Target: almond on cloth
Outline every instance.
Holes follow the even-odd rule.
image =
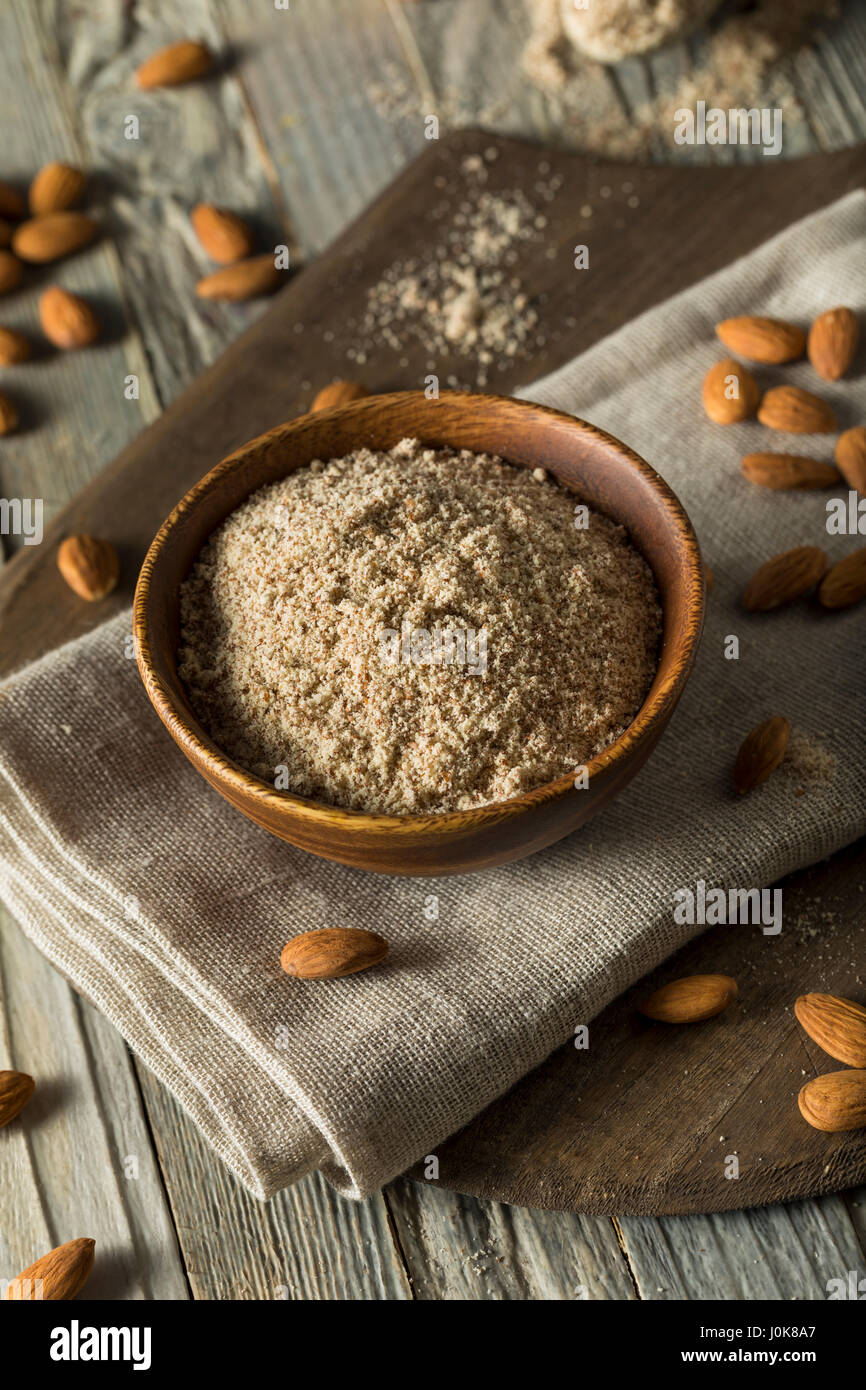
[[[365,397],[370,394],[364,386],[357,382],[343,381],[337,381],[331,383],[320,390],[314,399],[310,407],[310,413],[314,413],[319,411],[346,404]]]
[[[807,354],[814,369],[825,380],[836,381],[845,375],[855,356],[859,340],[860,330],[856,314],[848,308],[840,307],[825,312],[816,319],[809,330],[807,345]]]
[[[10,1301],[67,1301],[73,1299],[85,1285],[94,1264],[95,1240],[88,1238],[79,1238],[61,1245],[34,1262],[6,1287],[0,1286],[0,1298]]]
[[[10,251],[3,249],[0,253],[0,294],[5,294],[18,287],[23,277],[24,269],[22,262]]]
[[[866,1070],[858,1069],[833,1072],[814,1078],[802,1087],[798,1096],[798,1105],[803,1118],[815,1128],[827,1132],[844,1132],[866,1127]]]
[[[705,376],[702,389],[702,402],[706,415],[716,423],[725,425],[745,420],[755,414],[760,398],[760,388],[751,373],[732,358],[727,358],[713,365]]]
[[[835,413],[830,405],[812,393],[793,386],[780,386],[772,388],[765,393],[758,409],[758,421],[774,430],[792,433],[827,433],[837,430],[837,421]]]
[[[30,340],[23,334],[15,330],[0,327],[0,366],[15,365],[29,359],[32,354],[32,345]]]
[[[747,793],[765,781],[783,760],[790,736],[790,722],[782,716],[773,716],[751,730],[743,742],[738,752],[733,771],[733,783],[735,791],[740,795]]]
[[[24,261],[39,264],[49,263],[79,250],[91,242],[97,234],[98,226],[94,219],[81,212],[67,210],[43,215],[22,223],[13,234],[13,251]]]
[[[828,571],[818,590],[818,600],[823,607],[830,609],[840,609],[849,607],[861,601],[866,595],[866,548],[862,548],[844,557]]]
[[[21,1113],[33,1095],[35,1083],[32,1077],[27,1074],[12,1070],[1,1070],[0,1075],[0,1129]]]
[[[200,78],[209,73],[213,65],[213,58],[207,45],[200,41],[183,39],[165,47],[153,54],[138,67],[136,77],[138,88],[145,89],[177,85]]]
[[[738,995],[736,981],[731,977],[719,974],[700,974],[675,980],[655,991],[639,1008],[641,1013],[654,1020],[669,1023],[682,1023],[702,1021],[721,1013]]]
[[[798,327],[784,321],[763,317],[741,316],[727,319],[718,324],[715,331],[722,343],[734,354],[766,364],[780,364],[792,361],[802,356],[806,346],[806,334]]]
[[[276,268],[272,254],[266,254],[237,262],[211,274],[199,281],[196,287],[196,294],[201,298],[239,302],[273,292],[281,285],[283,272]]]
[[[31,183],[29,191],[29,203],[30,211],[34,216],[66,210],[76,206],[81,199],[86,181],[85,175],[79,168],[62,162],[54,161],[40,169]]]
[[[95,601],[108,595],[116,586],[119,576],[119,558],[117,552],[110,542],[85,535],[66,538],[60,545],[57,556],[57,564],[62,576],[70,588],[84,600]]]
[[[850,1000],[829,994],[813,993],[798,997],[794,1006],[795,1015],[808,1036],[833,1058],[856,1068],[866,1068],[866,1008]]]
[[[742,598],[743,607],[749,612],[767,612],[794,600],[814,588],[823,579],[828,567],[828,560],[824,550],[815,546],[800,546],[774,556],[757,570],[746,586]]]
[[[11,221],[18,221],[25,217],[27,211],[25,201],[17,189],[0,180],[0,216]]]
[[[99,338],[101,330],[99,320],[90,304],[80,297],[55,286],[45,290],[39,299],[39,316],[44,335],[56,346],[62,349],[77,349],[90,345]]]
[[[211,259],[221,264],[230,264],[249,256],[253,246],[253,235],[247,223],[234,213],[210,204],[201,203],[195,206],[191,214],[191,223],[201,245]]]
[[[866,496],[866,427],[857,426],[842,433],[837,440],[834,456],[843,477],[850,487]]]
[[[19,413],[13,401],[6,394],[0,393],[0,436],[13,433],[19,425]]]
[[[841,481],[840,471],[832,464],[807,457],[778,453],[753,453],[744,456],[741,462],[741,470],[744,476],[757,485],[774,490],[815,489],[830,487]]]
[[[302,979],[332,979],[360,972],[380,962],[386,956],[388,949],[387,941],[377,933],[355,928],[324,928],[303,933],[291,939],[284,947],[281,954],[281,966],[286,973]]]

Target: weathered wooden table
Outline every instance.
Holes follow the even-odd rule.
[[[129,79],[140,58],[178,35],[177,6],[144,1],[131,12],[118,0],[74,8],[58,0],[10,0],[0,19],[0,176],[23,182],[48,158],[64,158],[90,169],[113,234],[81,267],[70,261],[63,283],[97,298],[110,333],[100,352],[56,357],[16,371],[14,390],[25,411],[22,431],[0,444],[0,483],[4,496],[43,496],[49,516],[119,451],[259,311],[255,306],[201,305],[189,292],[203,262],[188,230],[188,208],[200,198],[248,211],[269,238],[287,241],[298,261],[318,253],[424,143],[424,115],[440,113],[441,124],[494,122],[501,130],[561,139],[561,111],[523,76],[518,57],[528,29],[523,0],[290,0],[287,9],[232,0],[191,0],[184,8],[184,33],[206,37],[226,59],[222,78],[177,94],[136,97]],[[78,998],[25,940],[6,914],[0,939],[0,1061],[41,1077],[25,1133],[13,1126],[0,1135],[0,1190],[7,1194],[0,1223],[0,1271],[12,1275],[39,1253],[74,1235],[95,1235],[101,1255],[87,1292],[94,1298],[596,1299],[823,1298],[827,1279],[866,1267],[866,1191],[716,1217],[595,1219],[484,1203],[401,1179],[364,1204],[345,1203],[315,1176],[263,1206],[247,1196],[206,1148],[183,1113],[105,1021]],[[837,147],[866,137],[864,92],[853,79],[866,54],[866,13],[850,3],[843,18],[813,50],[791,59],[788,74],[803,109],[786,127],[786,154]],[[629,110],[699,61],[699,38],[650,60],[621,64],[607,80],[610,100]],[[0,320],[9,326],[34,327],[36,293],[3,304]],[[124,118],[146,112],[142,140],[124,139]],[[141,382],[138,400],[125,399],[124,379],[134,372]]]

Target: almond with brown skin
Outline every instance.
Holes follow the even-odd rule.
[[[15,365],[29,359],[32,354],[32,345],[29,339],[23,334],[15,330],[0,327],[0,366]]]
[[[5,249],[0,251],[0,294],[8,293],[18,287],[23,277],[24,268],[20,260],[11,252]]]
[[[70,210],[45,214],[22,223],[13,234],[13,250],[24,261],[37,264],[49,263],[80,250],[94,239],[98,231],[97,223],[89,216],[80,212]]]
[[[282,282],[282,273],[275,265],[272,253],[237,262],[211,274],[198,282],[195,292],[199,297],[216,300],[243,301],[276,291]]]
[[[855,1068],[866,1068],[866,1008],[850,1000],[829,994],[811,993],[799,997],[794,1004],[795,1015],[805,1031],[828,1055]]]
[[[790,323],[766,317],[742,316],[727,319],[718,324],[715,331],[720,340],[733,353],[761,363],[778,364],[789,362],[801,357],[806,345],[806,335],[801,329]]]
[[[31,1098],[35,1088],[35,1082],[31,1076],[14,1070],[2,1070],[0,1074],[0,1127],[4,1126],[19,1115]]]
[[[100,335],[100,323],[91,305],[80,297],[55,286],[44,291],[39,301],[39,313],[41,325],[46,337],[56,346],[62,349],[78,349],[92,344]]]
[[[829,609],[841,609],[849,607],[861,601],[866,595],[866,548],[861,548],[845,557],[831,568],[822,582],[818,592],[818,599],[822,606]]]
[[[0,1292],[6,1301],[67,1301],[73,1299],[85,1285],[94,1264],[95,1240],[87,1238],[80,1238],[65,1243],[38,1259]]]
[[[345,381],[335,381],[321,389],[314,399],[310,407],[310,414],[334,407],[347,404],[365,397],[370,394],[364,386],[357,382]]]
[[[18,221],[26,216],[26,205],[24,199],[17,189],[0,180],[0,216],[11,221]]]
[[[814,546],[800,546],[774,556],[757,570],[746,586],[742,599],[743,607],[749,612],[767,612],[794,600],[814,588],[822,579],[828,569],[828,560],[824,551]]]
[[[115,549],[109,542],[89,536],[84,535],[66,538],[58,549],[57,562],[61,575],[72,590],[81,597],[89,601],[96,601],[108,595],[116,586],[119,576],[119,558]]]
[[[840,482],[840,472],[834,465],[811,458],[787,454],[765,453],[755,453],[744,456],[741,463],[741,470],[744,476],[757,485],[774,490],[815,489],[830,487]]]
[[[702,1021],[711,1018],[723,1011],[738,996],[736,981],[729,976],[717,974],[704,974],[686,977],[673,981],[657,990],[640,1007],[640,1012],[654,1020],[669,1023],[682,1023]]]
[[[137,86],[143,89],[178,85],[204,76],[211,70],[213,63],[211,52],[205,44],[196,40],[184,39],[167,46],[157,52],[139,66],[136,73]]]
[[[724,425],[740,422],[754,415],[760,399],[760,388],[751,373],[731,357],[714,364],[705,375],[702,390],[702,401],[705,412],[713,422]]]
[[[234,213],[210,204],[198,204],[191,213],[191,223],[198,239],[203,248],[211,258],[221,264],[231,264],[249,256],[253,245],[253,235],[248,225]]]
[[[17,429],[19,422],[19,414],[14,402],[4,394],[0,393],[0,436],[11,434]]]
[[[733,783],[735,791],[742,796],[767,780],[784,758],[790,735],[790,722],[782,716],[773,716],[751,730],[739,749],[733,772]]]
[[[281,951],[281,966],[286,973],[302,979],[331,979],[363,971],[381,961],[388,952],[388,944],[382,936],[366,930],[353,928],[326,928],[303,933],[291,939]]]
[[[829,404],[814,394],[796,387],[786,385],[772,388],[765,393],[758,409],[758,420],[771,429],[791,433],[824,433],[836,431],[837,421],[835,413]]]
[[[62,162],[54,161],[44,166],[35,176],[30,186],[29,195],[29,206],[33,217],[49,213],[63,211],[76,206],[81,199],[86,181],[85,175],[79,168]]]
[[[844,478],[850,487],[866,496],[866,427],[858,426],[843,432],[837,440],[834,456]]]
[[[798,1095],[798,1105],[804,1119],[815,1128],[825,1132],[844,1132],[866,1127],[866,1069],[835,1071],[815,1078],[803,1086]]]
[[[807,345],[808,358],[816,371],[825,380],[836,381],[845,375],[855,356],[859,339],[859,321],[851,309],[840,307],[825,312],[816,319],[810,328]]]

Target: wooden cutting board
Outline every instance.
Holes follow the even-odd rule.
[[[862,147],[800,161],[704,168],[642,167],[607,162],[464,130],[433,143],[327,252],[292,281],[260,320],[68,507],[37,548],[24,549],[0,574],[0,676],[91,627],[129,602],[143,552],[165,515],[196,479],[243,441],[304,410],[319,387],[333,377],[362,375],[346,357],[369,287],[394,260],[419,255],[442,230],[431,209],[464,197],[465,160],[494,150],[486,188],[528,192],[559,174],[562,186],[543,209],[547,222],[543,246],[525,243],[512,270],[538,305],[546,342],[531,358],[493,369],[487,389],[504,394],[550,370],[651,306],[726,264],[798,218],[829,203],[866,180],[866,156]],[[796,1093],[806,1076],[838,1067],[803,1037],[790,1012],[796,994],[815,989],[866,998],[866,917],[861,889],[866,852],[858,846],[785,883],[786,922],[803,921],[772,940],[749,928],[711,930],[658,972],[658,981],[697,971],[730,972],[740,981],[740,1003],[714,1021],[678,1030],[648,1023],[635,1012],[634,998],[647,984],[616,1001],[593,1025],[589,1052],[567,1046],[439,1150],[440,1183],[462,1192],[526,1205],[597,1212],[654,1214],[720,1210],[841,1189],[866,1179],[866,1134],[824,1135],[808,1128],[797,1113]],[[54,558],[59,537],[78,530],[111,537],[122,554],[122,582],[110,601],[81,605],[58,580]],[[429,369],[423,344],[398,354],[383,347],[363,364],[363,381],[373,390],[419,387]],[[436,360],[437,374],[466,380],[467,362],[456,357]],[[575,243],[591,244],[592,270],[578,275],[572,268]],[[725,1177],[728,1154],[738,1156],[739,1177]]]

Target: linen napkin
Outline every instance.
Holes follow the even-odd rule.
[[[188,765],[151,712],[128,651],[128,613],[17,674],[0,689],[0,888],[25,931],[52,962],[103,1011],[183,1104],[242,1183],[263,1198],[318,1166],[345,1195],[364,1196],[423,1156],[543,1059],[617,995],[702,928],[674,920],[674,894],[697,884],[759,889],[866,832],[866,712],[863,697],[863,607],[831,615],[804,601],[771,615],[746,615],[737,604],[745,580],[770,554],[800,543],[822,544],[833,560],[864,543],[862,537],[826,534],[824,493],[767,493],[739,476],[740,455],[760,448],[829,454],[832,441],[771,436],[755,422],[722,429],[707,422],[698,403],[703,373],[724,353],[712,335],[715,321],[746,310],[807,322],[824,309],[845,303],[862,313],[866,198],[858,193],[793,227],[748,257],[648,313],[524,393],[612,430],[645,456],[676,490],[692,518],[715,576],[698,663],[668,731],[641,774],[590,824],[542,854],[503,867],[440,881],[385,878],[318,860],[272,838],[231,809]],[[369,973],[313,984],[287,978],[279,968],[280,947],[294,933],[327,924],[373,928],[390,940],[389,961]],[[777,712],[791,718],[796,756],[747,799],[733,796],[729,779],[736,748],[751,726]],[[863,374],[835,385],[818,383],[807,363],[762,374],[817,389],[837,407],[843,428],[866,420]],[[739,659],[725,659],[725,638],[739,637]]]

